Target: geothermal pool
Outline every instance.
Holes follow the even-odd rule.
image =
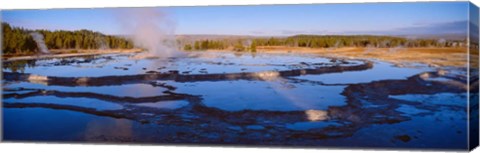
[[[431,67],[416,63],[399,66],[385,62],[373,60],[326,58],[311,54],[285,53],[281,54],[218,52],[190,52],[178,57],[164,58],[136,59],[134,54],[113,54],[3,62],[3,86],[4,140],[9,141],[50,141],[156,143],[238,144],[311,146],[352,147],[406,147],[423,148],[430,147],[450,149],[465,148],[467,143],[466,106],[466,70],[453,67]]]

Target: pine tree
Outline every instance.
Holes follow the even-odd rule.
[[[256,48],[256,43],[254,40],[251,44],[250,49],[252,52],[256,52],[257,51]]]
[[[184,47],[184,50],[188,51],[192,50],[192,46],[190,44],[186,44]]]

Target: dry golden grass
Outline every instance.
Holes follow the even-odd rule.
[[[466,67],[468,60],[467,48],[360,48],[354,47],[332,48],[316,48],[296,47],[274,46],[257,46],[257,52],[276,53],[298,52],[299,53],[310,53],[328,57],[358,59],[376,59],[399,64],[408,63],[421,63],[433,66],[445,66]],[[140,52],[143,50],[139,49],[125,49],[123,50],[50,50],[53,54],[44,56],[61,57],[74,56],[100,54],[119,53]],[[4,60],[15,60],[32,59],[37,58],[37,55],[9,56],[3,55]],[[478,67],[478,52],[471,53],[471,67]],[[223,50],[214,50],[218,52]]]
[[[433,66],[445,66],[466,67],[468,60],[467,48],[357,48],[353,47],[335,48],[322,48],[318,49],[308,48],[291,47],[277,46],[272,46],[266,47],[262,46],[257,48],[257,52],[261,52],[276,53],[295,52],[319,54],[319,55],[327,57],[352,58],[357,59],[376,59],[399,64],[406,63],[420,63],[427,64]],[[472,61],[473,66],[478,66],[478,62],[474,63]]]

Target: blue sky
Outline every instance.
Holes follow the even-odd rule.
[[[441,26],[455,27],[452,32],[463,26],[455,26],[451,24],[460,23],[467,20],[468,2],[423,2],[421,3],[382,3],[336,4],[294,5],[276,5],[242,6],[162,7],[157,8],[166,13],[170,19],[175,22],[175,34],[221,34],[244,35],[283,35],[306,34],[393,34],[414,30],[426,29],[430,31],[441,30]],[[61,9],[39,10],[2,10],[2,20],[13,25],[31,29],[69,30],[88,29],[109,34],[123,34],[118,19],[123,17],[117,13],[120,8],[96,8],[94,9]]]

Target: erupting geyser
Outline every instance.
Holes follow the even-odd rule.
[[[130,8],[121,11],[117,14],[120,14],[118,18],[121,24],[122,30],[126,32],[128,38],[129,38],[134,42],[135,46],[147,49],[149,52],[142,54],[138,54],[137,58],[165,57],[169,57],[176,56],[178,53],[175,46],[176,45],[174,33],[175,26],[175,22],[169,18],[166,13],[158,9],[150,8]]]

